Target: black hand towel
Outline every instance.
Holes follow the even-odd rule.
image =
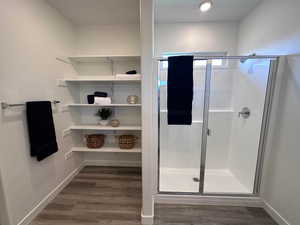
[[[193,91],[193,56],[175,56],[168,58],[168,79],[167,96],[168,118],[168,125],[192,125],[192,113]]]
[[[129,70],[131,71],[127,71],[126,74],[137,74],[137,71],[135,70]]]
[[[97,97],[106,97],[109,95],[105,92],[98,92],[100,91],[96,92],[98,91],[94,92],[94,96]]]
[[[95,95],[87,95],[88,104],[94,104],[94,101]]]
[[[29,137],[30,142],[31,156],[36,156],[38,161],[40,161],[46,158],[54,153],[58,151],[58,147],[56,139],[55,129],[53,120],[51,102],[47,101],[38,101],[34,102],[26,102],[26,110],[28,127]]]

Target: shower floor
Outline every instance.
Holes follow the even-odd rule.
[[[195,177],[199,178],[199,169],[181,168],[182,169],[174,168],[160,168],[160,191],[167,192],[199,192],[199,183],[194,181],[193,178]],[[211,169],[207,169],[205,175],[204,193],[235,193],[248,194],[252,192],[245,187],[245,186],[241,184],[237,178],[228,170],[223,169],[217,170]]]

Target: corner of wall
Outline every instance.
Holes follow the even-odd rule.
[[[7,225],[11,225],[9,218],[8,212],[7,209],[7,201],[5,195],[6,197],[4,190],[2,182],[1,169],[0,167],[0,210],[0,224]]]
[[[44,208],[61,192],[73,179],[80,171],[84,166],[83,162],[82,164],[80,164],[78,168],[75,169],[61,182],[48,194],[26,215],[18,224],[19,225],[28,225]]]

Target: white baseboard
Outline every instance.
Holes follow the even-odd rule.
[[[258,197],[233,197],[205,196],[177,195],[173,195],[157,194],[155,197],[155,203],[162,204],[177,204],[198,205],[213,205],[234,206],[256,207],[263,207],[264,205],[263,201]]]
[[[140,167],[142,163],[138,162],[126,161],[119,161],[97,160],[86,160],[76,169],[71,172],[65,179],[46,196],[17,224],[20,225],[28,225],[45,207],[63,190],[72,180],[80,171],[83,167],[88,166],[100,166],[131,167]],[[149,221],[149,218],[145,217],[145,221]],[[149,223],[144,223],[147,224]]]
[[[86,160],[83,162],[84,166],[105,166],[122,167],[141,167],[141,162],[133,161],[128,161],[110,160]]]
[[[288,221],[279,214],[279,212],[274,209],[271,205],[266,202],[264,202],[264,208],[267,213],[280,225],[291,225]]]
[[[149,213],[145,214],[142,208],[141,212],[141,224],[146,225],[150,225],[154,224],[154,203],[155,205],[153,197],[149,200],[151,200],[151,212],[148,208],[148,212]]]
[[[28,225],[44,208],[61,192],[72,180],[80,171],[83,167],[84,166],[82,163],[81,165],[70,173],[60,184],[56,187],[45,197],[23,218],[18,224],[19,225]]]
[[[141,223],[144,225],[152,225],[154,222],[154,215],[150,215],[150,216],[143,215],[143,213],[141,213]]]

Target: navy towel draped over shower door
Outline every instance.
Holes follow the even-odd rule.
[[[168,76],[167,97],[168,119],[168,125],[192,125],[192,114],[193,92],[193,66],[194,56],[174,56],[168,58]]]

